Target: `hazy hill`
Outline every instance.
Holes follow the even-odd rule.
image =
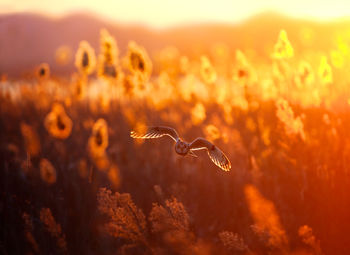
[[[163,47],[171,45],[178,47],[183,52],[202,52],[214,42],[224,42],[233,48],[239,47],[254,48],[259,53],[263,52],[275,42],[278,32],[282,28],[286,29],[291,40],[295,42],[296,49],[298,49],[298,40],[301,29],[305,27],[314,30],[315,40],[319,49],[328,49],[331,45],[329,33],[340,27],[347,27],[350,22],[317,23],[304,20],[296,20],[273,13],[268,12],[256,16],[240,24],[233,25],[225,24],[199,24],[172,28],[165,30],[154,30],[140,26],[130,26],[114,24],[91,15],[81,14],[70,15],[58,20],[33,14],[17,14],[0,16],[0,73],[7,73],[11,76],[16,76],[23,72],[31,69],[39,63],[48,62],[56,74],[71,72],[73,65],[73,60],[68,66],[56,66],[54,55],[57,48],[62,45],[69,45],[75,53],[80,40],[88,40],[98,53],[99,32],[101,28],[106,28],[114,35],[123,54],[129,40],[134,40],[142,45],[151,53]]]

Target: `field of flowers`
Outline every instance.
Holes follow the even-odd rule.
[[[106,30],[101,29],[100,49],[93,49],[87,40],[81,42],[75,56],[76,69],[70,77],[57,77],[44,62],[27,79],[11,79],[2,74],[0,84],[0,250],[2,254],[293,254],[347,254],[350,249],[350,198],[349,194],[350,180],[350,104],[349,76],[350,38],[349,33],[334,39],[334,47],[326,52],[308,50],[299,55],[285,29],[271,39],[274,46],[263,56],[250,49],[233,49],[224,43],[214,44],[199,55],[184,54],[175,47],[167,47],[152,55],[136,42],[131,41],[126,52],[120,52],[116,39]],[[231,161],[231,171],[226,172],[214,165],[204,151],[195,152],[199,157],[180,156],[175,153],[172,140],[165,138],[143,140],[130,138],[130,130],[144,132],[151,125],[172,126],[187,142],[199,137],[204,137],[222,149]],[[58,61],[64,62],[68,53],[64,47],[56,52]]]

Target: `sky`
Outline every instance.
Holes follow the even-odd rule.
[[[103,0],[15,0],[0,0],[0,13],[34,12],[50,16],[59,17],[77,12],[81,13],[85,12],[94,14],[103,18],[121,23],[134,24],[141,24],[153,27],[163,28],[191,23],[214,22],[235,23],[243,21],[248,18],[263,11],[276,11],[294,17],[310,18],[321,20],[328,20],[336,18],[350,17],[350,0],[291,0],[287,1],[279,0],[215,0],[213,1],[199,0]]]

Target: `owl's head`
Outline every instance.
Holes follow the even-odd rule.
[[[189,151],[189,144],[187,144],[187,143],[180,140],[176,143],[175,148],[176,153],[181,154],[179,155],[185,156]]]

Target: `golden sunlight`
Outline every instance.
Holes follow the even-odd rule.
[[[222,22],[227,23],[240,22],[254,15],[263,11],[274,11],[295,17],[304,17],[325,20],[347,16],[350,5],[350,2],[346,0],[322,1],[318,0],[311,0],[307,1],[299,0],[291,1],[269,0],[259,1],[253,0],[239,1],[221,0],[204,2],[199,0],[189,1],[184,0],[174,1],[167,0],[163,1],[155,0],[142,1],[134,0],[124,1],[96,0],[76,0],[72,1],[66,0],[58,1],[20,0],[16,1],[10,0],[2,0],[0,6],[0,13],[34,12],[56,16],[60,16],[76,12],[88,12],[110,20],[125,23],[135,23],[162,28],[181,24],[209,22]]]
[[[78,0],[74,1],[0,0],[0,218],[2,234],[0,238],[0,254],[72,254],[227,255],[231,254],[250,255],[270,254],[297,255],[344,255],[350,252],[350,131],[350,16],[341,19],[350,8],[346,1],[299,0],[284,2],[280,0],[212,1],[138,1]]]

